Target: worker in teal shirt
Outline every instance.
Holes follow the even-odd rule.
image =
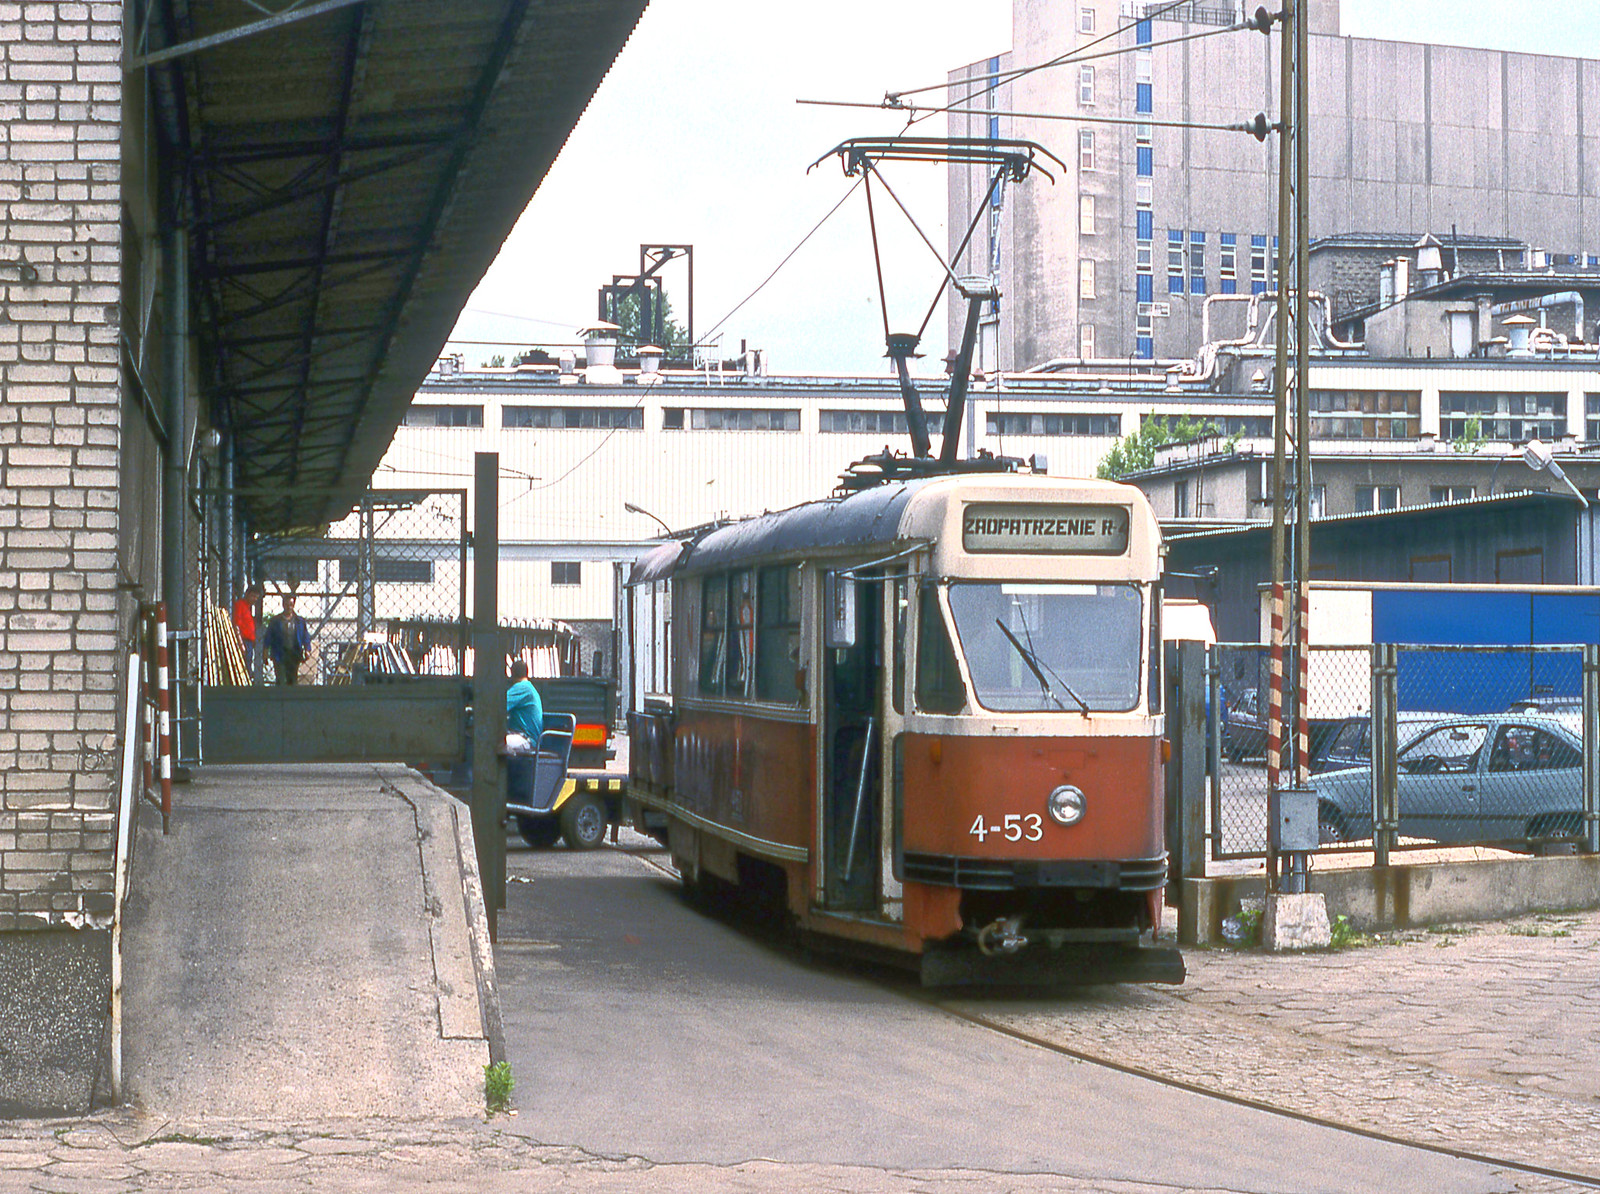
[[[542,703],[538,692],[528,678],[528,668],[525,662],[518,660],[512,664],[510,676],[512,682],[506,690],[506,715],[507,731],[522,734],[535,750],[538,746],[543,722]]]

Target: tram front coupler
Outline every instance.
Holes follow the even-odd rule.
[[[977,942],[980,952],[986,956],[1010,956],[1019,952],[1029,944],[1029,939],[1020,932],[1023,917],[1019,915],[995,920],[978,931]]]

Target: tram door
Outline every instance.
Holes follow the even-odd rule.
[[[879,701],[883,663],[881,583],[847,582],[840,585],[835,600],[853,604],[854,644],[826,649],[826,770],[822,795],[825,862],[824,897],[827,908],[866,911],[877,909],[878,875],[882,829],[882,720]]]

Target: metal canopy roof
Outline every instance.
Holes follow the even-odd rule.
[[[648,0],[342,0],[281,4],[282,15],[261,22],[261,7],[236,0],[171,0],[155,4],[143,61],[150,67],[163,134],[185,193],[203,399],[213,424],[236,437],[236,485],[256,531],[308,526],[340,517],[356,502],[467,299],[550,166],[641,14]],[[251,23],[266,27],[226,40]]]

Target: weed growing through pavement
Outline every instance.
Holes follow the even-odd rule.
[[[1376,943],[1377,939],[1356,930],[1348,917],[1342,914],[1336,916],[1330,926],[1330,937],[1329,948],[1337,950],[1371,945]]]
[[[505,1113],[509,1108],[510,1099],[515,1085],[509,1062],[502,1061],[484,1066],[485,1078],[485,1103],[488,1114]]]
[[[1228,943],[1240,948],[1259,946],[1261,942],[1263,909],[1258,907],[1242,908],[1235,918],[1231,918],[1237,922],[1237,932]],[[1225,924],[1225,940],[1229,937]]]
[[[1547,937],[1552,938],[1562,938],[1571,936],[1570,930],[1563,927],[1551,927],[1538,923],[1512,925],[1507,928],[1508,935],[1539,938]]]

